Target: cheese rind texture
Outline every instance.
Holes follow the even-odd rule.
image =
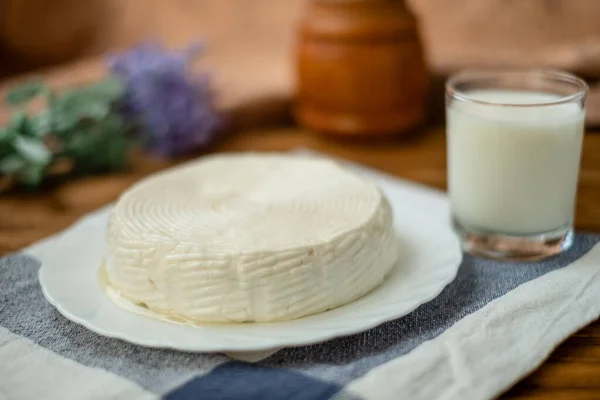
[[[106,270],[108,284],[125,298],[161,314],[195,322],[268,322],[294,319],[324,311],[350,302],[364,295],[380,284],[398,260],[398,245],[393,226],[392,210],[384,195],[374,184],[355,175],[334,162],[288,155],[250,153],[208,156],[192,163],[148,177],[127,190],[118,201],[109,219]]]

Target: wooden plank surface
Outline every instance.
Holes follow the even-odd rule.
[[[413,138],[374,144],[360,143],[344,143],[328,140],[297,128],[284,128],[238,133],[217,146],[213,151],[285,151],[300,147],[308,147],[332,155],[346,158],[365,165],[385,171],[394,175],[444,189],[446,181],[445,162],[445,142],[443,126],[424,130]],[[64,185],[54,190],[35,195],[5,195],[0,198],[0,254],[9,253],[65,228],[87,212],[116,199],[123,189],[143,176],[165,167],[172,163],[140,154],[134,157],[130,171],[105,177],[81,179]],[[596,322],[570,338],[554,352],[544,365],[506,394],[505,398],[516,399],[559,400],[600,399],[600,323]],[[587,133],[585,140],[577,209],[577,228],[600,233],[600,135]]]

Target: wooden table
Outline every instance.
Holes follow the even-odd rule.
[[[217,146],[213,151],[283,151],[301,147],[307,147],[333,155],[346,158],[397,176],[445,189],[446,179],[445,141],[443,127],[425,129],[413,138],[376,144],[339,142],[328,140],[297,128],[290,127],[238,133]],[[139,178],[169,165],[169,162],[138,154],[133,159],[131,170],[125,173],[97,178],[86,178],[66,184],[52,191],[36,195],[5,195],[0,198],[0,255],[15,251],[33,242],[67,227],[84,214],[100,206],[116,199],[120,192]],[[556,350],[544,365],[505,394],[505,398],[533,399],[600,399],[600,323],[596,322],[570,338]],[[581,230],[600,232],[600,134],[587,133],[585,140],[578,201],[576,227]]]

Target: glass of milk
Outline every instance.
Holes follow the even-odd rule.
[[[585,106],[588,87],[584,81],[569,73],[545,70],[501,70],[497,71],[470,71],[457,74],[446,82],[446,95],[448,186],[454,227],[461,237],[464,249],[473,254],[503,259],[540,259],[559,253],[569,248],[573,241],[573,225],[576,193],[584,127]]]

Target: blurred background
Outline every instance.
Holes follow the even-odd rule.
[[[0,251],[14,250],[69,225],[84,213],[116,199],[123,190],[138,179],[182,160],[157,157],[173,146],[187,151],[184,157],[194,157],[209,151],[284,151],[305,146],[442,189],[446,188],[444,109],[443,82],[450,73],[473,67],[550,67],[571,71],[587,79],[591,89],[588,99],[588,136],[597,136],[600,119],[600,0],[103,0],[0,0],[0,95],[3,99],[0,111]],[[178,77],[184,91],[162,90],[173,76],[158,68],[145,75],[136,62],[137,76],[145,82],[141,87],[127,85],[124,96],[105,86],[95,87],[96,97],[72,90],[80,84],[95,84],[108,75],[107,58],[115,54],[127,63],[138,56],[128,50],[145,41],[156,41],[171,49],[182,49],[199,39],[207,50],[193,62],[193,72],[209,72],[216,99],[194,91],[194,82]],[[587,139],[581,174],[581,211],[597,217],[596,197],[590,195],[597,187],[598,143]],[[43,98],[35,97],[25,113],[5,100],[15,87],[21,87],[17,97],[30,94],[32,88],[18,84],[38,75],[61,97],[63,107],[52,107],[49,119]],[[135,120],[114,105],[150,88],[152,96],[142,96],[147,106],[140,115],[148,117],[129,139],[128,122]],[[394,139],[382,144],[333,140],[315,133],[324,128],[339,133],[373,137],[370,133],[391,133]],[[227,130],[213,129],[214,108],[225,116]],[[592,217],[579,226],[597,230]],[[171,65],[172,54],[161,54],[162,64]],[[139,148],[140,137],[155,145]],[[47,121],[66,121],[61,130]],[[404,137],[410,131],[416,133],[414,141]]]
[[[246,97],[289,98],[293,92],[294,78],[293,60],[298,24],[311,0],[0,0],[0,79],[18,76],[29,71],[90,60],[112,51],[123,49],[147,39],[155,39],[173,47],[181,47],[198,38],[207,44],[209,50],[203,60],[215,73],[224,101],[232,98],[237,102]],[[429,73],[442,77],[460,68],[478,66],[540,66],[561,68],[580,74],[588,80],[592,88],[589,116],[591,123],[600,123],[600,106],[596,106],[594,82],[600,75],[600,4],[597,0],[452,0],[409,0],[405,3],[416,16]]]

